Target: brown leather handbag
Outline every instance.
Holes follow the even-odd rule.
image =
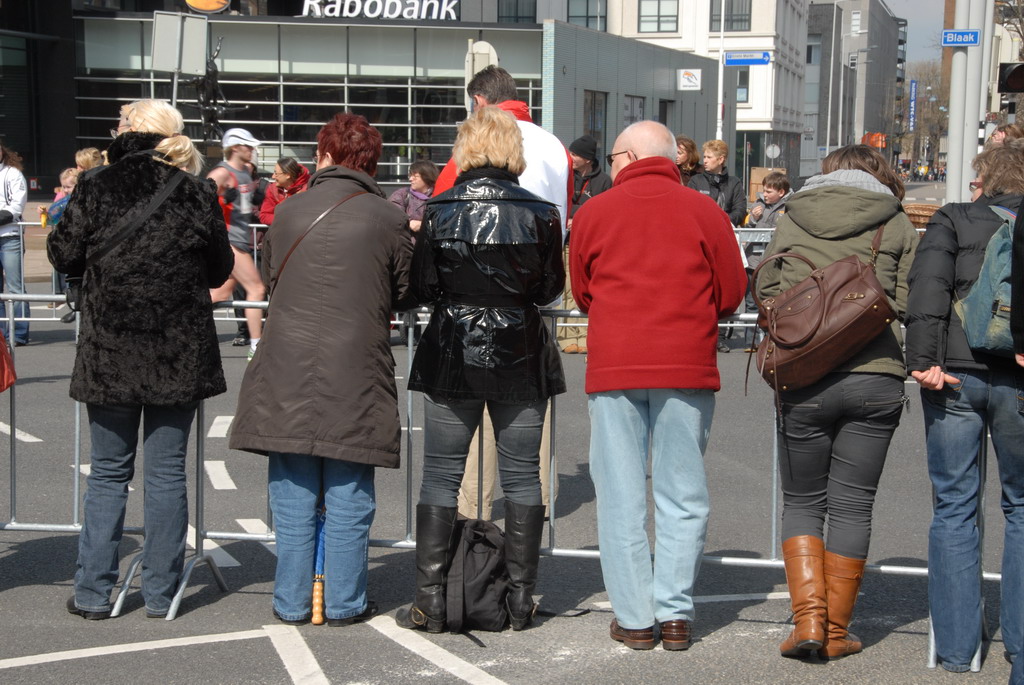
[[[804,256],[789,252],[776,254],[763,259],[752,275],[752,293],[759,310],[758,324],[767,332],[755,353],[758,370],[769,385],[779,391],[796,390],[813,384],[861,350],[891,324],[896,315],[883,288],[876,277],[875,266],[885,225],[877,230],[872,242],[870,263],[866,264],[854,254],[820,269]],[[793,287],[763,301],[758,297],[757,278],[762,268],[775,259],[796,258],[811,267],[811,274]]]

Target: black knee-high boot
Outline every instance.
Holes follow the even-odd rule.
[[[523,505],[505,501],[505,544],[506,562],[510,584],[506,602],[513,630],[519,631],[527,627],[532,621],[537,607],[532,596],[536,584],[541,542],[544,520],[544,505]]]
[[[399,610],[395,620],[400,626],[412,629],[423,629],[431,633],[441,633],[444,629],[446,620],[445,581],[451,558],[452,537],[456,528],[457,508],[418,504],[416,514],[416,560],[417,572],[415,600],[410,608]]]

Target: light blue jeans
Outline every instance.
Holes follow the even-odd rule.
[[[167,407],[149,406],[116,407],[88,404],[87,408],[91,435],[91,464],[85,499],[84,520],[79,542],[78,567],[75,578],[75,600],[78,608],[88,611],[110,610],[110,596],[118,577],[118,548],[122,537],[129,484],[134,475],[140,420],[143,427],[144,461],[144,534],[142,572],[142,593],[148,613],[158,615],[166,613],[176,591],[183,566],[188,515],[185,463],[188,439],[196,408],[196,403]]]
[[[1012,655],[1020,655],[1024,644],[1024,440],[1024,375],[990,372],[946,370],[962,382],[939,391],[921,390],[930,475],[935,497],[933,517],[929,535],[929,603],[939,663],[949,671],[966,671],[981,639],[981,599],[979,537],[976,519],[980,484],[978,454],[987,419],[998,464],[1001,487],[1001,505],[1005,520],[1001,592],[1001,628],[1005,651]]]
[[[322,490],[325,498],[326,508],[324,569],[325,573],[324,601],[326,618],[343,619],[359,615],[368,607],[366,597],[369,532],[376,510],[373,466],[306,455],[272,452],[269,456],[268,478],[270,501],[276,532],[277,561],[273,605],[279,616],[289,620],[303,620],[311,615],[316,546],[316,507]]]
[[[26,293],[23,277],[23,260],[24,252],[21,237],[17,234],[0,237],[0,266],[3,272],[4,291],[13,294],[22,294]],[[29,323],[25,321],[17,321],[15,325],[15,334],[14,341],[18,344],[27,344],[29,340]],[[6,301],[0,300],[0,330],[8,340],[10,339],[7,321]],[[15,316],[28,318],[31,314],[28,302],[14,303]]]
[[[598,530],[603,578],[617,621],[623,629],[645,629],[658,622],[695,617],[692,595],[704,548],[709,510],[709,501],[703,460],[715,406],[715,394],[709,390],[662,389],[640,389],[592,393],[588,401],[591,424],[590,471],[596,489]],[[655,508],[655,551],[653,564],[646,530],[647,510],[647,452],[651,452],[651,478]]]

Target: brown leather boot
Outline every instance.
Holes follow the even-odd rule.
[[[802,658],[809,656],[811,651],[822,647],[825,641],[826,599],[825,579],[823,565],[824,544],[821,538],[804,534],[784,540],[782,545],[786,574],[795,626],[788,638],[779,646],[783,657]]]
[[[826,584],[827,606],[827,632],[825,643],[818,651],[819,657],[826,660],[839,658],[862,651],[862,644],[859,638],[847,631],[856,602],[863,575],[865,560],[850,558],[826,551],[824,555],[824,569]]]

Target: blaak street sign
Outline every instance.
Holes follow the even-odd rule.
[[[759,51],[755,52],[725,52],[725,66],[742,66],[765,65],[770,64],[770,53],[765,51]]]
[[[976,46],[980,45],[980,30],[943,30],[941,36],[941,47],[963,47]]]

